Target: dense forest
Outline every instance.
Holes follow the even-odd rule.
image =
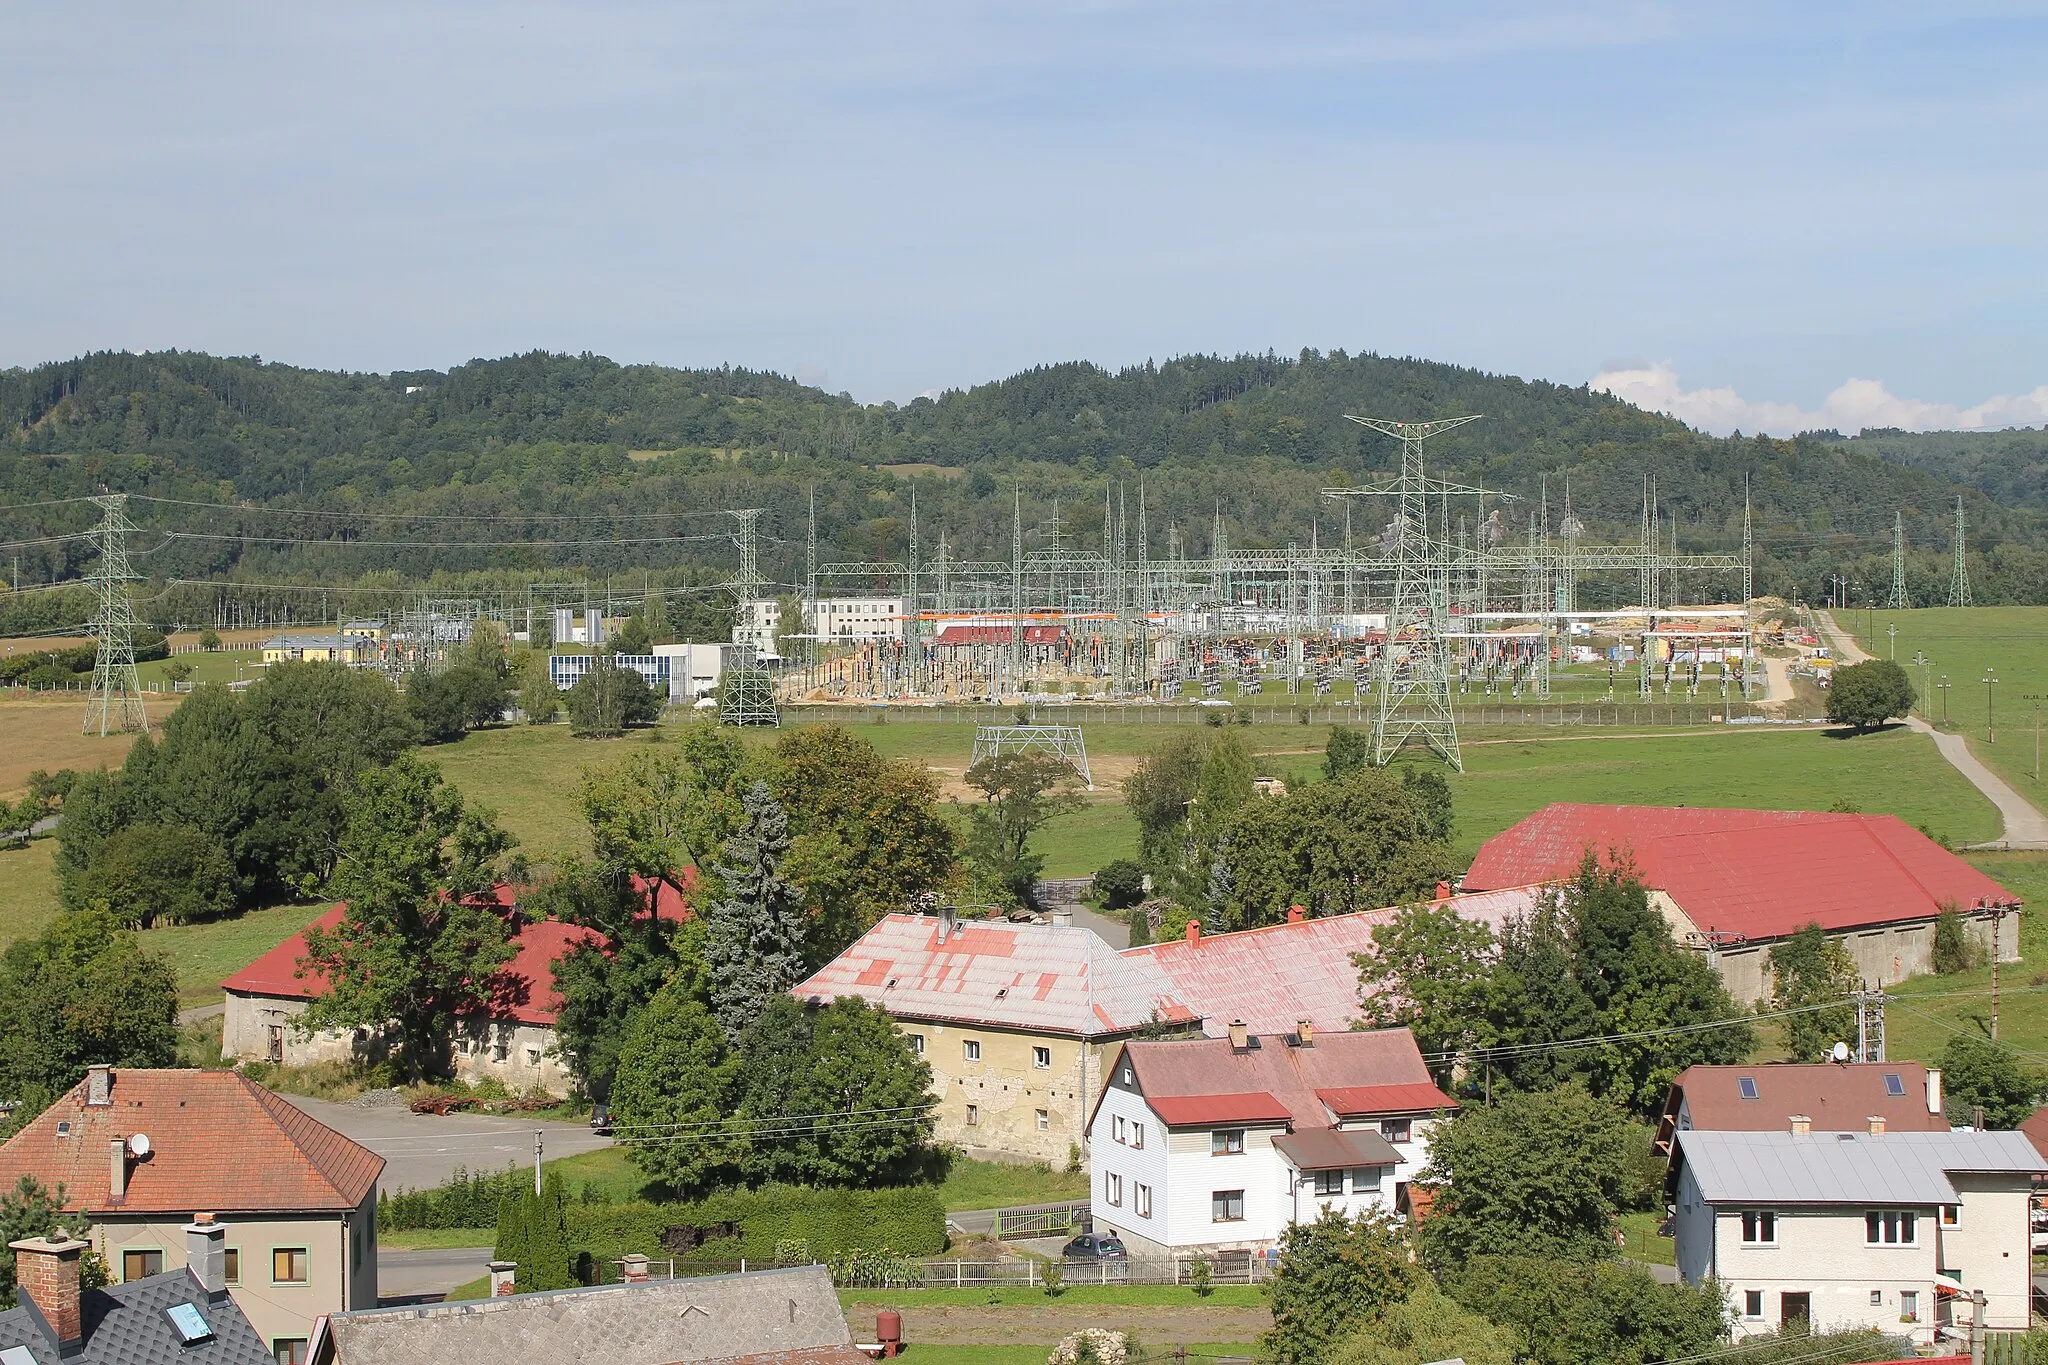
[[[1681,550],[1737,549],[1746,487],[1754,503],[1760,591],[1819,596],[1835,574],[1880,594],[1888,584],[1892,515],[1903,513],[1915,599],[1937,601],[1947,586],[1953,498],[1964,495],[1976,601],[2048,601],[2048,436],[2038,433],[1711,438],[1600,393],[1411,359],[1305,351],[1298,356],[1188,356],[1112,372],[1087,363],[1058,364],[907,404],[862,405],[773,374],[738,369],[684,370],[538,352],[439,371],[352,375],[191,353],[105,353],[0,375],[0,565],[29,589],[80,577],[94,554],[88,540],[30,543],[90,526],[90,505],[31,506],[110,488],[135,494],[137,569],[154,580],[230,578],[249,583],[478,586],[591,576],[703,587],[721,579],[734,561],[727,507],[763,507],[762,568],[772,580],[796,582],[813,493],[822,560],[879,560],[906,555],[914,496],[921,553],[929,560],[943,531],[953,558],[1008,558],[1014,491],[1032,528],[1059,512],[1076,546],[1100,544],[1105,494],[1120,487],[1134,531],[1142,488],[1152,553],[1206,554],[1219,509],[1235,548],[1338,540],[1344,512],[1317,490],[1378,475],[1398,458],[1397,443],[1343,419],[1347,412],[1409,419],[1485,414],[1430,445],[1432,468],[1517,497],[1506,518],[1518,539],[1539,507],[1561,524],[1567,493],[1591,540],[1635,540],[1647,481]],[[0,598],[0,634],[52,628],[83,615],[83,592],[45,591]]]

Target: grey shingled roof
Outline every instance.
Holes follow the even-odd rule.
[[[1733,1132],[1690,1130],[1677,1134],[1679,1148],[1707,1203],[1933,1205],[1959,1200],[1948,1172],[2048,1173],[2048,1165],[2023,1134],[2013,1132],[1867,1133],[1815,1132],[1801,1137],[1787,1132]]]
[[[81,1304],[86,1334],[83,1353],[66,1358],[64,1365],[274,1365],[274,1357],[228,1295],[213,1303],[187,1269],[179,1269],[104,1289],[84,1291]],[[0,1349],[25,1346],[39,1365],[58,1365],[59,1356],[31,1309],[18,1307],[0,1313]],[[163,1310],[177,1303],[195,1304],[213,1332],[214,1339],[187,1347],[181,1344]]]
[[[554,1365],[671,1365],[775,1354],[792,1355],[812,1365],[865,1365],[866,1358],[855,1351],[829,1275],[822,1265],[736,1274],[525,1294],[492,1299],[334,1314],[326,1325],[339,1365],[439,1365],[452,1361],[508,1362],[545,1361]]]

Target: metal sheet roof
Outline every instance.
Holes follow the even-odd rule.
[[[895,1017],[982,1024],[1086,1037],[1125,1034],[1156,1020],[1185,1023],[1196,1017],[1161,974],[1147,962],[1126,959],[1089,929],[1074,926],[962,921],[948,935],[940,918],[898,913],[885,918],[837,958],[792,990],[797,998],[820,1004],[849,994],[881,1006]]]
[[[1690,1130],[1677,1134],[1678,1147],[1708,1203],[1926,1205],[1957,1202],[1958,1196],[1948,1172],[2008,1172],[2018,1175],[2048,1174],[2048,1165],[2024,1135],[2016,1132],[1854,1133],[1727,1132]]]
[[[1290,1109],[1274,1096],[1265,1092],[1251,1092],[1211,1095],[1150,1097],[1149,1106],[1168,1127],[1197,1126],[1233,1122],[1256,1123],[1284,1123],[1290,1119]]]
[[[1343,1167],[1398,1165],[1402,1156],[1380,1133],[1369,1130],[1316,1129],[1276,1137],[1272,1144],[1299,1170],[1324,1169]]]
[[[1334,1113],[1342,1117],[1361,1117],[1375,1115],[1429,1113],[1439,1109],[1456,1110],[1459,1104],[1433,1083],[1410,1083],[1317,1089],[1317,1097]]]
[[[1946,902],[1963,907],[2018,903],[2015,895],[1894,816],[1815,812],[1555,803],[1486,842],[1465,878],[1467,888],[1522,886],[1570,876],[1589,848],[1608,864],[1630,859],[1648,886],[1667,892],[1696,927],[1768,939],[1786,936],[1814,921],[1829,929],[1934,917]]]
[[[1257,1037],[1246,1051],[1234,1050],[1227,1039],[1140,1040],[1127,1044],[1123,1056],[1132,1066],[1138,1091],[1157,1112],[1162,1100],[1263,1095],[1279,1102],[1296,1131],[1332,1126],[1332,1115],[1317,1092],[1389,1085],[1430,1085],[1430,1078],[1412,1034],[1404,1028],[1382,1030],[1335,1033],[1318,1037],[1312,1047],[1293,1046],[1284,1036]]]
[[[1195,943],[1180,939],[1128,949],[1121,956],[1154,967],[1174,994],[1202,1019],[1209,1036],[1224,1036],[1231,1021],[1242,1019],[1254,1033],[1289,1033],[1305,1018],[1324,1034],[1349,1030],[1360,1009],[1359,972],[1352,955],[1372,950],[1372,929],[1393,920],[1401,906],[1200,937]],[[1449,903],[1462,915],[1498,930],[1509,917],[1527,912],[1539,891],[1530,886],[1451,897]]]

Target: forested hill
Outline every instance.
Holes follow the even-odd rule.
[[[1594,538],[1635,538],[1647,478],[1683,550],[1737,547],[1746,480],[1755,501],[1762,589],[1818,595],[1830,573],[1886,584],[1893,511],[1905,513],[1915,597],[1935,599],[1945,587],[1952,478],[1978,482],[1962,461],[1913,458],[1867,440],[1710,438],[1600,393],[1418,360],[1305,352],[1298,356],[1187,357],[1110,372],[1086,363],[1058,364],[906,405],[862,405],[766,372],[619,365],[599,357],[530,354],[439,371],[350,375],[189,353],[107,354],[0,374],[0,503],[27,503],[111,488],[220,506],[135,503],[139,523],[222,538],[169,543],[143,565],[151,575],[345,583],[377,571],[408,581],[468,571],[613,573],[649,569],[704,580],[730,565],[730,546],[707,541],[591,547],[589,539],[703,533],[724,507],[766,507],[763,568],[786,583],[796,576],[811,489],[815,488],[822,558],[898,558],[906,552],[912,488],[926,557],[943,528],[955,557],[1008,555],[1013,483],[1029,526],[1048,520],[1056,499],[1080,546],[1099,543],[1105,490],[1121,480],[1134,518],[1142,484],[1154,553],[1163,553],[1171,526],[1185,554],[1205,554],[1219,506],[1239,547],[1338,538],[1343,511],[1316,490],[1382,472],[1399,456],[1395,442],[1344,420],[1346,412],[1412,420],[1482,412],[1486,418],[1431,442],[1431,467],[1522,497],[1507,515],[1518,537],[1545,496],[1554,527],[1567,496]],[[2048,601],[2048,516],[1967,493],[1977,600]],[[24,551],[22,578],[32,584],[77,576],[90,548],[69,542]],[[78,530],[90,508],[8,511],[0,539]],[[288,519],[250,505],[322,510],[329,516]],[[459,542],[539,539],[547,546],[466,546]]]

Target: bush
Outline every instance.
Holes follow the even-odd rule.
[[[1103,867],[1094,875],[1093,888],[1104,910],[1119,911],[1138,905],[1144,897],[1144,870],[1135,862],[1128,859],[1116,859]]]
[[[424,1229],[493,1227],[498,1221],[501,1201],[523,1189],[531,1193],[531,1172],[515,1165],[502,1172],[490,1173],[460,1169],[444,1184],[427,1190],[379,1191],[377,1226],[386,1231]]]
[[[1968,970],[1977,965],[1977,953],[1969,938],[1963,916],[1952,906],[1941,910],[1936,921],[1932,951],[1932,967],[1937,974],[1948,975]]]

